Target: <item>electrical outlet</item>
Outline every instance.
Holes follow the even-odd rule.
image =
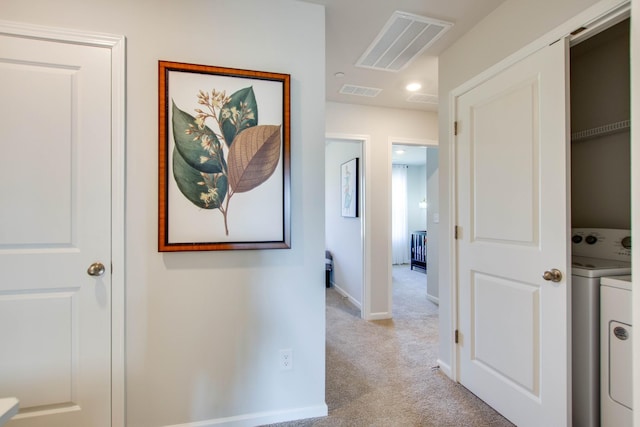
[[[280,370],[291,370],[293,367],[293,354],[291,349],[283,349],[281,350],[280,351],[280,356],[279,360]]]

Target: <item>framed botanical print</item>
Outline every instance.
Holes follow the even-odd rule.
[[[158,247],[160,252],[290,248],[290,75],[163,61],[159,61],[159,220]]]

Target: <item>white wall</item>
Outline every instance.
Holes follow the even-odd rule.
[[[341,165],[345,162],[357,157],[362,162],[362,142],[350,141],[331,140],[327,142],[325,161],[325,244],[327,250],[331,251],[333,258],[332,282],[336,289],[357,306],[361,308],[362,298],[363,275],[362,230],[362,215],[355,218],[343,217],[341,210]],[[360,211],[362,208],[362,192],[360,187],[358,206]],[[361,173],[359,172],[359,186]]]
[[[450,309],[451,272],[452,226],[449,208],[452,191],[449,179],[451,124],[449,97],[450,91],[484,70],[542,36],[595,3],[597,0],[507,0],[448,49],[443,52],[439,58],[439,71],[440,181],[440,230],[444,230],[439,241],[440,329],[440,361],[446,371],[451,369],[451,344],[453,336]]]
[[[439,303],[439,236],[440,231],[439,226],[439,165],[438,156],[439,148],[429,147],[427,150],[427,162],[426,166],[427,184],[427,196],[428,202],[427,215],[427,294],[429,299],[434,302]]]
[[[245,425],[326,413],[325,396],[324,211],[317,195],[324,195],[324,10],[320,6],[289,0],[189,0],[177,1],[82,0],[3,0],[1,19],[127,36],[126,223],[126,361],[127,423],[128,427],[159,426],[207,420],[226,420],[229,425],[240,416],[246,416]],[[158,61],[159,59],[285,73],[292,75],[291,177],[292,250],[179,253],[157,253]],[[278,364],[279,349],[293,348],[294,370],[280,372]]]
[[[326,105],[326,133],[331,134],[369,135],[371,147],[371,155],[366,164],[371,172],[371,209],[368,213],[372,231],[369,241],[371,249],[371,314],[385,318],[391,315],[391,308],[389,304],[389,283],[391,263],[390,254],[391,237],[390,232],[390,209],[391,193],[389,143],[390,139],[400,140],[417,139],[438,141],[437,114],[410,110],[391,109],[329,102]]]

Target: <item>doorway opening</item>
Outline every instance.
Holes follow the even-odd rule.
[[[366,214],[364,207],[364,140],[347,138],[328,138],[326,142],[325,155],[325,248],[333,260],[328,284],[360,310],[362,318],[365,314],[365,272],[364,219]],[[345,197],[348,197],[350,209],[345,210]]]
[[[610,375],[610,366],[615,366],[620,372],[631,371],[631,349],[629,345],[616,346],[621,340],[609,331],[609,324],[620,322],[623,331],[631,330],[631,173],[630,102],[630,21],[627,14],[623,14],[573,41],[570,50],[571,144],[571,212],[572,260],[571,327],[572,339],[572,409],[574,425],[618,424],[631,425],[632,382],[625,376]],[[620,281],[613,287],[607,286],[607,276]],[[589,257],[589,267],[585,268],[585,257]]]
[[[390,173],[391,198],[390,203],[390,255],[391,259],[389,289],[390,307],[392,306],[393,280],[393,273],[400,274],[402,270],[415,271],[425,276],[413,275],[424,285],[424,293],[428,299],[437,304],[438,300],[437,251],[428,248],[437,248],[438,201],[438,149],[434,142],[426,141],[412,141],[393,139],[390,143],[391,158]]]

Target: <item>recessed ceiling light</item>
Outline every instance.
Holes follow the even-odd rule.
[[[345,73],[343,72],[337,72],[333,75],[337,78],[341,78],[345,76]]]
[[[395,153],[401,155],[405,153],[405,150],[401,149],[397,149],[399,150],[395,150]]]
[[[407,91],[414,92],[422,88],[420,83],[415,83],[415,82],[407,85],[406,88]]]

